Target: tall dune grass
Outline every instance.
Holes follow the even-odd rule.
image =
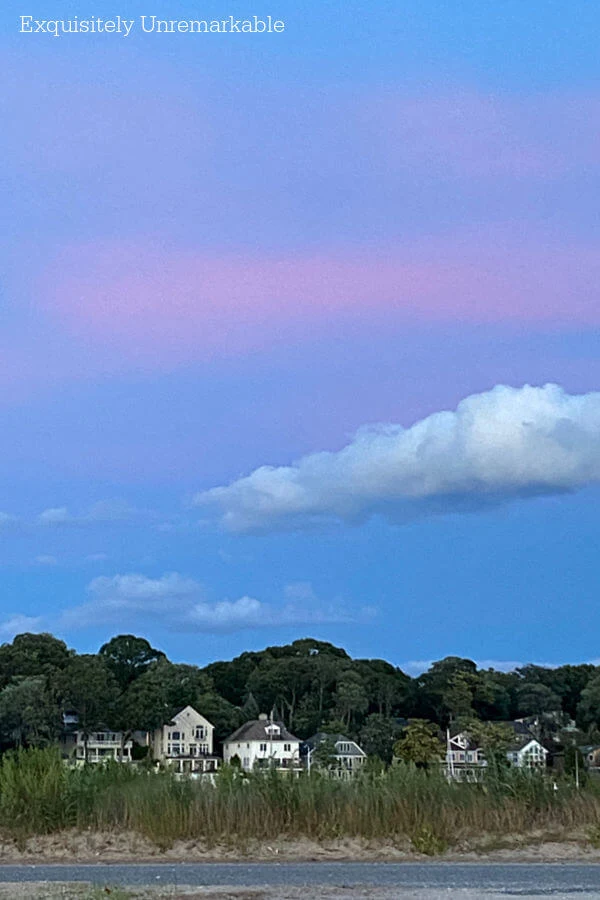
[[[472,837],[524,834],[536,830],[552,833],[600,825],[600,791],[592,784],[579,792],[567,779],[557,784],[542,775],[513,770],[482,785],[447,783],[441,772],[427,772],[402,764],[383,772],[368,774],[345,783],[314,774],[297,778],[262,772],[244,777],[234,770],[224,769],[214,784],[176,779],[168,773],[157,774],[115,763],[105,767],[68,768],[53,750],[24,750],[5,755],[0,763],[0,830],[5,836],[24,837],[61,831],[68,828],[135,831],[165,848],[178,839],[201,839],[210,844],[227,842],[242,845],[254,840],[272,840],[282,837],[324,839],[351,837],[410,842],[417,848],[431,853]]]

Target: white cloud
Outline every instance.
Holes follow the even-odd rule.
[[[393,423],[362,427],[351,442],[339,452],[315,452],[286,467],[264,466],[230,484],[197,494],[195,504],[215,510],[223,527],[233,531],[272,530],[303,527],[329,522],[358,523],[378,513],[398,522],[435,514],[471,511],[522,497],[571,491],[600,480],[600,392],[571,396],[555,384],[542,387],[500,387],[465,398],[454,411],[438,412],[408,428]]]
[[[92,553],[85,556],[84,562],[89,563],[104,562],[108,560],[108,554],[101,552],[96,553]]]
[[[12,616],[4,622],[0,624],[0,635],[5,637],[11,639],[17,634],[30,632],[37,633],[43,630],[43,618],[17,614]]]
[[[58,565],[58,560],[56,556],[48,554],[42,554],[35,557],[34,561],[37,565],[46,566],[54,566]]]
[[[284,590],[282,604],[271,604],[246,595],[233,600],[208,601],[201,584],[178,573],[169,573],[157,578],[132,573],[92,579],[87,588],[88,600],[78,605],[64,610],[57,615],[44,620],[45,628],[60,632],[104,625],[119,627],[131,627],[153,621],[165,629],[217,633],[276,626],[313,625],[367,621],[373,617],[374,611],[370,606],[354,611],[341,603],[322,604],[316,597],[310,585],[304,583],[288,585]]]
[[[43,511],[38,518],[42,524],[55,525],[69,524],[72,519],[66,507],[57,507],[55,508],[50,508]]]
[[[14,525],[18,522],[18,519],[14,516],[10,514],[0,511],[0,530],[6,529]]]
[[[43,525],[58,527],[63,526],[86,526],[98,524],[130,521],[139,518],[153,515],[147,511],[136,509],[123,501],[112,500],[110,501],[100,501],[94,504],[85,512],[78,515],[72,514],[66,506],[48,508],[39,514],[38,522]]]

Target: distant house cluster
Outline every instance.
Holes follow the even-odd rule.
[[[449,777],[461,781],[479,781],[489,764],[484,749],[465,732],[460,732],[452,736],[448,732],[447,741],[447,748],[444,764]],[[505,750],[506,760],[513,767],[523,769],[542,769],[546,767],[549,752],[534,735],[523,721],[518,720],[504,724],[512,730],[513,736],[509,745]]]
[[[136,748],[139,755],[149,757],[157,766],[168,767],[177,774],[195,777],[214,773],[223,761],[248,772],[258,769],[274,769],[281,772],[299,773],[305,768],[310,769],[316,748],[327,738],[333,741],[332,772],[341,777],[348,777],[357,771],[367,756],[357,743],[341,735],[328,736],[321,733],[303,743],[287,729],[283,723],[264,715],[241,726],[223,742],[223,757],[214,752],[214,726],[192,706],[186,706],[161,727],[152,732],[122,732],[106,730],[97,730],[87,733],[78,728],[76,717],[65,717],[66,730],[61,747],[66,758],[76,763],[129,762],[135,760]]]

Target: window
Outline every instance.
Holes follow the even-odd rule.
[[[198,726],[195,730],[195,735],[196,739],[202,739],[207,736],[206,735],[204,726]]]
[[[171,739],[176,740],[180,740],[180,732],[178,731],[172,731],[170,735]]]
[[[351,745],[348,743],[343,743],[343,742],[338,744],[338,752],[343,753],[349,753],[351,750]]]
[[[285,745],[284,743],[284,752],[291,752],[291,745],[290,743],[286,743]]]
[[[189,747],[189,752],[191,756],[195,756],[197,753],[197,745],[195,744],[190,744]]]
[[[266,752],[267,750],[267,743],[261,743],[260,746],[260,752]]]

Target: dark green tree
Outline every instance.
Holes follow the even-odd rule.
[[[82,731],[84,738],[84,757],[87,762],[88,737],[91,731],[109,725],[115,714],[115,709],[120,693],[117,681],[103,659],[96,655],[86,655],[72,657],[61,673],[59,688],[62,698],[64,710],[75,712],[78,720],[78,728]]]
[[[401,732],[401,728],[394,719],[379,713],[374,713],[368,716],[360,732],[360,744],[363,750],[370,756],[376,756],[387,764],[391,763],[393,755],[394,745],[399,738]]]
[[[161,659],[166,659],[164,653],[152,647],[146,639],[132,635],[118,635],[100,647],[99,655],[105,660],[107,666],[114,675],[121,690],[125,690],[134,680],[146,672],[149,667]]]
[[[19,747],[24,746],[40,747],[54,742],[58,739],[62,726],[62,719],[59,707],[53,694],[48,688],[46,676],[31,676],[17,679],[0,691],[0,733],[3,743]]]
[[[36,634],[24,633],[15,637],[12,643],[7,643],[0,646],[0,687],[5,686],[15,677],[44,676],[51,676],[64,669],[74,654],[69,650],[64,642],[47,633]]]

